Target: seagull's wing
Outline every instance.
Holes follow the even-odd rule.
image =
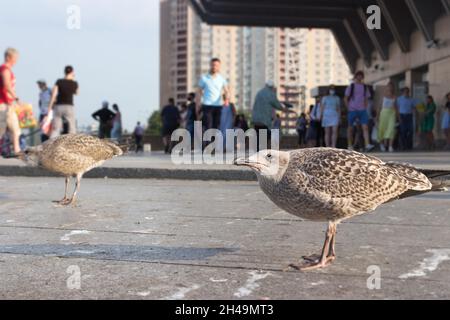
[[[312,149],[310,155],[306,157],[299,163],[298,167],[308,178],[307,188],[313,189],[327,202],[344,210],[349,210],[353,212],[364,212],[372,210],[381,204],[397,198],[407,190],[431,190],[431,184],[428,178],[412,167],[388,165],[379,159],[359,153],[345,150],[321,148],[322,149]]]
[[[59,142],[55,147],[58,147],[66,153],[72,154],[78,157],[84,157],[89,158],[96,162],[97,161],[104,161],[112,158],[115,156],[122,154],[122,150],[118,146],[111,142],[106,140],[102,140],[96,137],[80,134],[75,135],[70,135],[62,136],[62,138]]]
[[[100,165],[106,160],[122,154],[122,150],[113,143],[105,140],[101,140],[95,137],[81,134],[67,134],[59,137],[44,144],[40,162],[44,168],[56,172],[66,175],[73,175],[86,172],[95,167]]]

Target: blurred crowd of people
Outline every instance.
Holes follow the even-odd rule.
[[[393,152],[395,148],[402,150],[411,150],[415,147],[430,149],[434,149],[435,145],[434,131],[436,124],[436,114],[439,107],[432,96],[428,95],[425,102],[413,98],[408,87],[401,88],[398,95],[394,83],[388,83],[385,87],[381,101],[375,105],[373,87],[364,83],[364,73],[358,70],[354,77],[354,81],[347,87],[342,97],[337,94],[335,86],[331,85],[325,94],[316,98],[315,104],[310,106],[309,112],[300,114],[297,120],[298,146],[303,147],[338,147],[339,138],[345,136],[346,146],[339,146],[369,152],[378,145],[381,151]],[[220,129],[225,139],[227,129],[238,129],[248,130],[249,122],[244,113],[238,114],[235,105],[231,100],[229,87],[226,78],[220,73],[221,61],[215,58],[210,61],[210,70],[199,79],[196,92],[188,93],[186,101],[177,102],[171,97],[161,111],[162,135],[166,154],[172,151],[171,135],[178,128],[188,129],[193,139],[195,121],[201,121],[203,132],[209,129]],[[73,66],[65,66],[64,76],[56,81],[53,87],[49,88],[45,80],[40,78],[37,82],[40,91],[39,98],[39,119],[42,127],[47,121],[49,130],[42,130],[41,138],[42,142],[61,134],[77,132],[74,108],[74,96],[80,92]],[[17,49],[9,48],[4,53],[4,62],[0,68],[0,147],[5,146],[3,137],[6,131],[13,147],[12,156],[21,150],[19,122],[14,107],[21,102],[15,90],[16,79],[12,69],[18,61],[19,55]],[[269,79],[255,97],[251,117],[252,126],[258,133],[258,149],[260,145],[259,137],[262,130],[268,134],[266,147],[270,147],[271,129],[280,129],[282,125],[280,114],[296,113],[289,106],[279,101],[274,82]],[[92,118],[99,122],[98,137],[119,140],[122,136],[122,116],[118,104],[113,104],[111,110],[108,102],[104,101],[101,108],[92,114]],[[448,93],[442,106],[442,121],[440,125],[446,137],[446,148],[450,150],[450,93]],[[144,128],[139,121],[133,133],[137,145],[136,151],[143,151]],[[346,133],[342,134],[342,129],[346,127]]]
[[[64,68],[64,76],[57,80],[54,85],[50,88],[44,79],[39,79],[37,83],[39,90],[39,126],[41,130],[40,138],[41,142],[54,138],[62,134],[73,133],[77,132],[75,112],[74,98],[79,92],[79,85],[75,78],[75,72],[73,67],[69,65]],[[3,156],[14,157],[25,147],[25,139],[22,133],[17,113],[23,103],[19,98],[16,89],[16,78],[13,69],[19,58],[19,51],[13,48],[7,48],[4,54],[4,62],[0,67],[0,150]],[[122,117],[118,105],[114,104],[111,111],[106,100],[101,109],[92,114],[93,118],[99,122],[98,137],[103,138],[108,138],[120,140],[122,136]],[[10,143],[13,148],[9,149]]]
[[[191,138],[194,138],[194,125],[195,121],[202,121],[202,131],[210,129],[219,129],[225,138],[227,129],[241,128],[245,131],[249,128],[245,114],[238,114],[234,104],[230,99],[227,80],[220,73],[221,61],[215,57],[210,63],[210,71],[199,79],[197,92],[192,92],[188,94],[186,101],[179,102],[178,106],[173,98],[169,98],[168,103],[161,109],[162,130],[162,134],[165,152],[170,153],[172,149],[171,136],[174,131],[178,128],[183,128],[189,131]]]
[[[108,101],[103,101],[101,108],[92,114],[92,118],[99,122],[98,137],[102,139],[106,138],[111,139],[118,141],[122,138],[122,117],[118,104],[113,104],[111,109],[113,110],[109,109],[109,105]]]
[[[343,98],[339,97],[333,85],[329,87],[327,94],[316,98],[316,103],[310,106],[308,114],[302,112],[297,121],[296,128],[298,135],[298,146],[303,147],[338,147],[339,128],[347,126],[346,139],[346,147],[351,150],[356,149],[368,152],[374,149],[378,145],[381,152],[394,152],[395,149],[405,151],[411,150],[415,147],[422,149],[435,149],[434,131],[436,124],[436,115],[438,108],[432,95],[428,95],[424,101],[413,98],[408,87],[401,88],[398,96],[394,85],[391,81],[386,85],[380,102],[375,105],[373,88],[364,83],[364,74],[361,70],[355,73],[354,81],[346,89]],[[441,128],[446,138],[446,149],[450,149],[450,93],[448,93],[442,106],[442,119]]]
[[[398,96],[392,82],[386,85],[380,102],[375,105],[373,87],[364,83],[364,71],[357,71],[354,76],[354,80],[339,96],[334,85],[329,86],[327,93],[317,97],[314,105],[311,105],[307,113],[302,113],[297,117],[296,127],[299,147],[340,147],[367,152],[373,151],[378,145],[380,151],[411,150],[415,147],[433,149],[435,144],[433,132],[435,127],[435,115],[438,107],[430,95],[422,102],[412,97],[408,87],[401,88]],[[215,58],[211,60],[210,71],[199,79],[197,92],[188,93],[187,100],[177,104],[172,97],[161,111],[163,142],[167,153],[171,152],[171,134],[178,128],[185,128],[194,136],[194,121],[202,121],[203,131],[213,128],[221,130],[224,137],[227,129],[239,128],[245,130],[249,129],[249,123],[244,114],[237,114],[235,106],[230,100],[228,83],[220,73],[221,61]],[[280,114],[294,113],[290,106],[279,101],[277,97],[277,90],[273,81],[269,80],[255,96],[251,117],[251,124],[258,134],[258,149],[260,145],[259,139],[261,130],[267,131],[268,147],[270,147],[271,129],[280,129],[282,125]],[[446,136],[447,148],[450,148],[450,92],[443,107],[442,129]]]

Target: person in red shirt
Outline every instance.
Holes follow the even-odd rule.
[[[7,128],[10,131],[13,143],[14,153],[17,154],[20,152],[20,146],[19,142],[20,132],[19,122],[14,107],[19,100],[15,91],[15,85],[16,79],[12,70],[13,67],[17,62],[19,55],[17,50],[9,47],[5,52],[5,62],[0,67],[0,138],[3,136]]]

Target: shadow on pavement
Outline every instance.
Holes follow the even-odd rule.
[[[219,254],[233,252],[237,249],[225,248],[167,247],[157,246],[145,246],[123,245],[71,245],[49,244],[39,244],[33,245],[25,244],[23,245],[6,245],[0,246],[0,253],[42,256],[55,256],[60,257],[83,258],[117,260],[138,261],[156,261],[160,260],[169,261],[192,260],[204,260]]]

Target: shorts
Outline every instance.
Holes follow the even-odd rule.
[[[0,104],[0,139],[5,133],[7,128],[8,129],[9,129],[13,135],[15,135],[19,136],[21,133],[19,122],[18,118],[13,106],[4,104]]]
[[[359,120],[359,124],[364,125],[368,125],[369,121],[367,110],[356,110],[354,111],[349,111],[348,114],[348,125],[350,126],[354,126],[357,119]]]
[[[167,136],[171,136],[174,131],[178,129],[178,126],[163,126],[162,131],[162,135],[163,137]]]
[[[58,137],[64,131],[65,133],[63,119],[67,120],[68,126],[68,133],[72,134],[76,133],[76,123],[74,109],[74,105],[55,105],[53,112],[52,129],[50,137],[53,138]]]

